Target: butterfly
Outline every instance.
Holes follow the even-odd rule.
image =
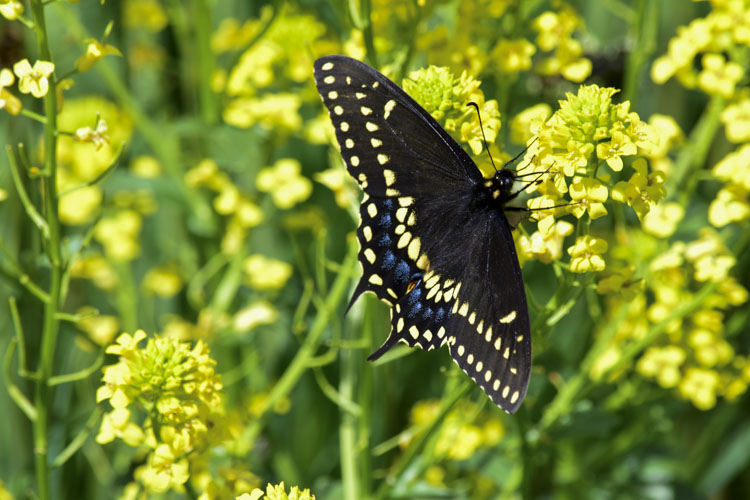
[[[358,257],[364,271],[348,306],[368,290],[391,306],[391,331],[383,345],[367,358],[374,361],[399,342],[429,350],[447,345],[453,360],[501,409],[514,414],[527,392],[531,365],[530,327],[524,285],[510,226],[504,211],[505,204],[517,194],[512,191],[515,175],[506,168],[499,169],[492,178],[485,178],[470,157],[433,117],[396,84],[370,66],[349,57],[335,55],[318,58],[313,65],[316,85],[330,116],[347,170],[365,193],[360,206],[361,221],[356,232],[360,246]]]

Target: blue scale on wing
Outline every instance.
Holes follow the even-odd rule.
[[[412,347],[419,347],[425,350],[432,350],[440,347],[448,341],[446,326],[452,314],[448,305],[444,303],[437,303],[433,300],[427,298],[430,293],[426,286],[426,278],[435,274],[431,272],[414,277],[410,284],[409,291],[393,303],[391,323],[392,328],[388,337],[382,346],[367,358],[371,361],[376,360],[397,343],[402,342]]]
[[[365,197],[360,207],[361,222],[356,233],[360,246],[358,258],[363,268],[363,274],[353,294],[349,304],[349,309],[359,296],[366,291],[372,291],[381,299],[392,305],[406,292],[409,283],[421,272],[416,261],[408,256],[408,247],[399,248],[400,235],[395,232],[400,223],[397,217],[397,210],[401,209],[398,199],[389,199]]]

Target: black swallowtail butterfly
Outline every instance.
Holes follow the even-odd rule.
[[[392,329],[385,343],[367,359],[375,360],[400,341],[429,350],[447,344],[454,361],[505,411],[515,413],[526,393],[531,367],[531,337],[525,291],[510,226],[502,208],[511,197],[514,174],[505,167],[486,180],[469,156],[421,106],[389,79],[366,64],[344,56],[321,57],[314,64],[315,82],[332,120],[346,167],[365,193],[360,209],[361,222],[357,231],[363,275],[349,304],[365,291],[371,291],[392,306]]]

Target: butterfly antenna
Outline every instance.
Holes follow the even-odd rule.
[[[483,126],[479,109],[477,104],[472,101],[467,104],[467,106],[474,107],[477,113],[478,118],[482,135],[483,141],[487,152],[493,167],[497,173],[498,170],[491,155],[489,147],[484,133]]]

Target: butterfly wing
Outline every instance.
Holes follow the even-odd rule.
[[[381,299],[391,304],[403,295],[411,282],[427,269],[428,259],[421,246],[424,239],[418,228],[423,204],[441,200],[456,193],[470,193],[474,185],[482,181],[481,174],[467,154],[422,107],[390,80],[366,64],[344,56],[333,55],[318,59],[314,65],[315,81],[333,123],[343,159],[349,172],[366,194],[360,208],[361,222],[358,229],[360,247],[359,260],[363,267],[363,276],[352,297],[350,306],[363,291],[372,291]]]
[[[367,359],[376,359],[399,341],[428,350],[448,344],[454,361],[504,410],[514,412],[525,395],[529,375],[531,351],[528,316],[523,283],[508,222],[501,210],[478,209],[475,202],[477,191],[483,189],[483,177],[468,155],[426,111],[390,80],[363,63],[343,56],[328,56],[315,61],[315,82],[331,117],[347,169],[366,193],[360,208],[361,222],[357,231],[363,275],[352,297],[352,304],[363,291],[371,291],[392,305],[392,331],[383,345]]]

